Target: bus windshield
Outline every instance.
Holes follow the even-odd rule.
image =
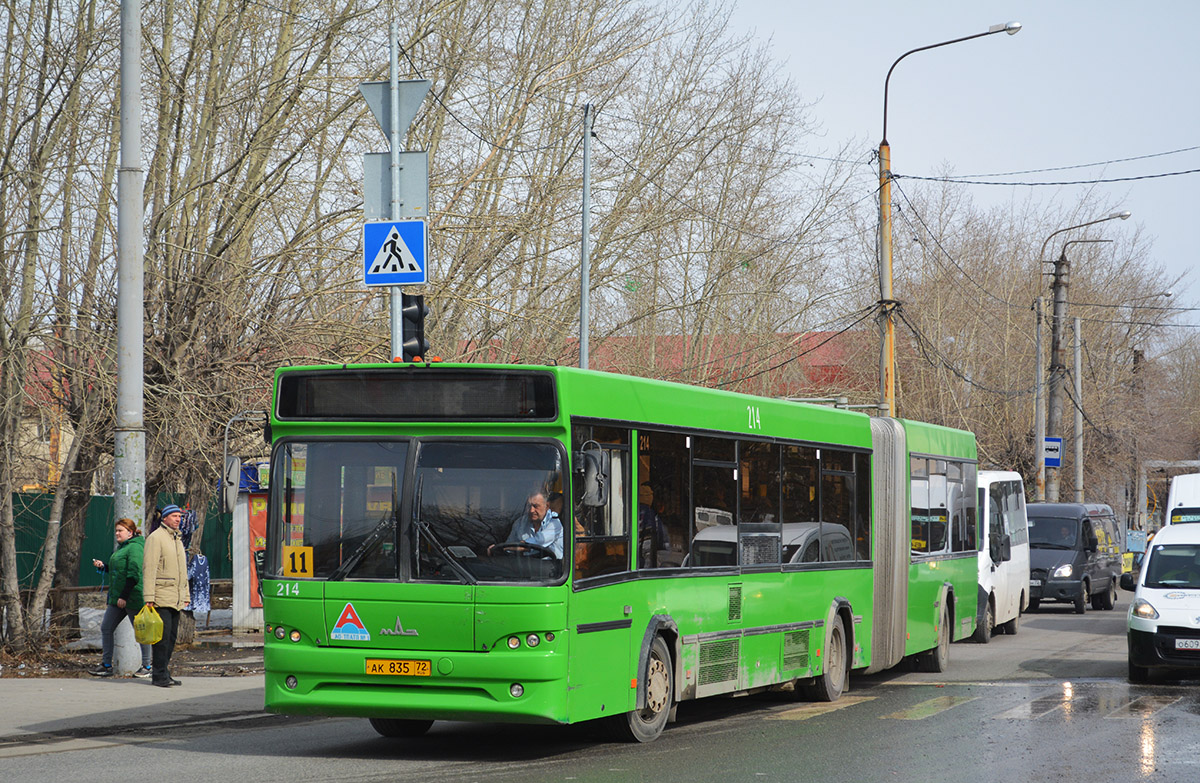
[[[285,577],[306,577],[335,581],[349,579],[475,582],[554,581],[563,577],[563,523],[550,507],[559,503],[563,460],[560,449],[552,443],[476,441],[465,442],[367,441],[338,441],[283,443],[276,454],[274,498],[268,535],[274,571]],[[410,449],[417,449],[414,474],[407,476]]]
[[[548,443],[436,442],[422,444],[417,458],[413,523],[408,530],[412,541],[410,567],[413,580],[541,581],[558,579],[563,574],[564,524],[550,505],[561,488],[562,462],[560,449]]]

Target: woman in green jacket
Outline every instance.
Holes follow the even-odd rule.
[[[109,677],[113,675],[112,660],[114,645],[114,633],[121,620],[128,616],[131,624],[143,605],[142,581],[144,540],[133,521],[124,517],[115,523],[115,534],[118,545],[107,565],[97,559],[92,562],[98,568],[108,572],[109,588],[107,606],[101,625],[102,649],[102,663],[88,673],[96,676]],[[141,649],[142,666],[133,673],[135,677],[145,678],[150,675],[151,645],[139,645]]]

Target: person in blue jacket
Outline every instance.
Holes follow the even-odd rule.
[[[109,677],[113,675],[112,661],[115,629],[124,618],[128,616],[130,623],[143,606],[142,580],[144,540],[133,521],[127,518],[121,518],[114,524],[117,547],[107,564],[95,558],[92,563],[99,569],[108,573],[109,589],[106,610],[101,625],[102,651],[102,663],[88,672],[94,676]],[[144,678],[150,676],[151,650],[150,645],[139,645],[141,649],[142,666],[133,673],[135,677]]]

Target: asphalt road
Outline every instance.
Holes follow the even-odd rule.
[[[647,746],[612,743],[595,726],[545,727],[439,722],[425,738],[393,741],[376,736],[365,720],[253,716],[169,726],[111,738],[112,744],[76,751],[64,748],[0,759],[0,779],[7,781],[112,780],[124,783],[203,780],[304,781],[649,781],[973,781],[1083,780],[1092,783],[1142,781],[1193,783],[1200,778],[1200,681],[1163,681],[1132,687],[1125,680],[1124,627],[1125,593],[1117,611],[1079,614],[1052,606],[1024,617],[1017,636],[997,636],[988,644],[961,643],[952,646],[950,671],[942,675],[899,671],[852,679],[850,692],[832,706],[797,702],[777,693],[685,703],[663,737]]]

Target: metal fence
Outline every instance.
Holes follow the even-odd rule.
[[[32,588],[38,577],[42,564],[43,549],[53,495],[48,493],[13,493],[18,578],[22,589]],[[85,532],[81,549],[79,571],[72,583],[81,586],[102,586],[107,577],[95,569],[91,560],[98,559],[107,562],[115,547],[113,509],[115,499],[111,496],[91,496],[85,518]],[[200,550],[208,558],[211,579],[232,579],[231,542],[232,515],[220,513],[216,501],[207,511]],[[186,497],[161,496],[159,506],[167,503],[186,504]]]

